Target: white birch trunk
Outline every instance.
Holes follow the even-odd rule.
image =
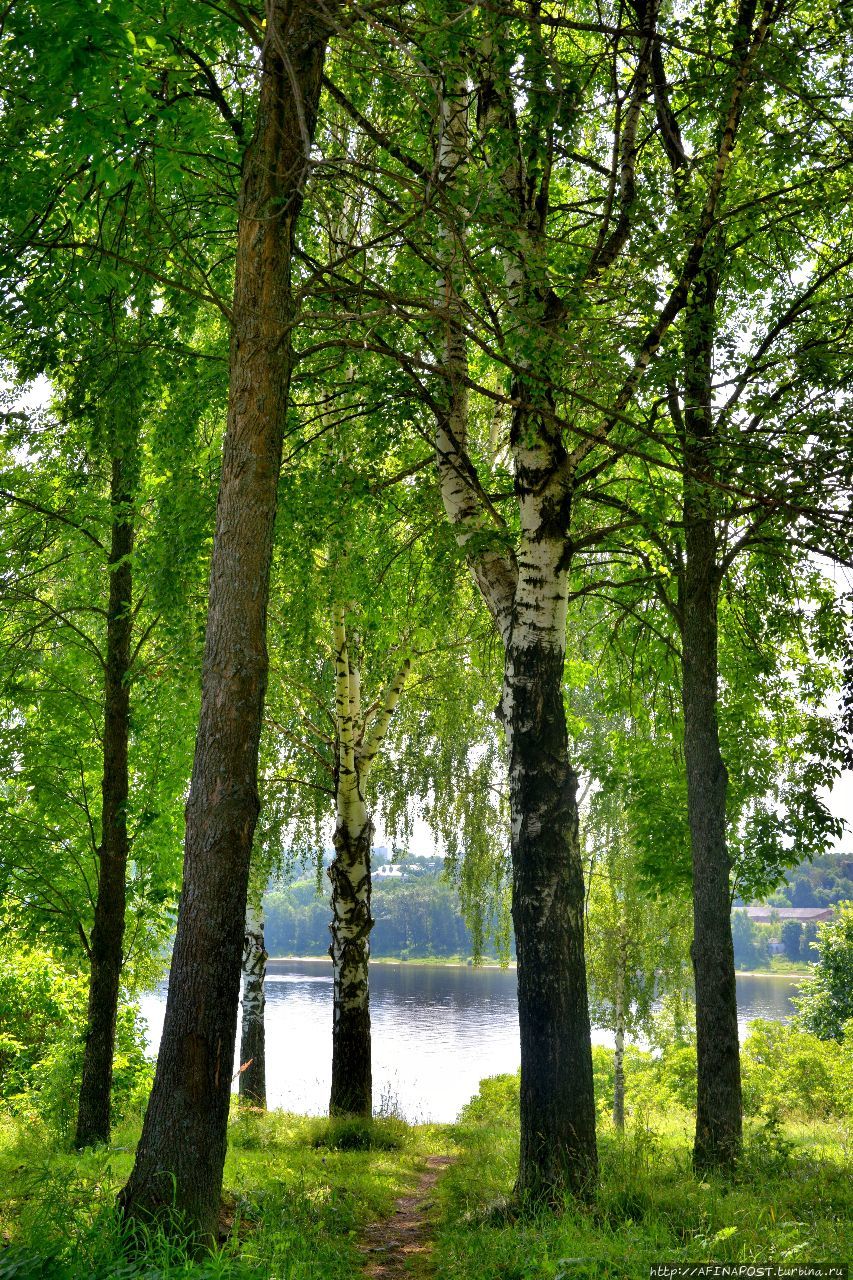
[[[254,906],[249,902],[246,913],[243,959],[241,1048],[240,1059],[239,1094],[242,1102],[266,1110],[265,1045],[265,1005],[264,984],[267,956],[264,941],[264,919],[262,903]]]
[[[333,963],[333,1045],[330,1114],[372,1114],[372,1078],[369,994],[369,935],[374,923],[371,911],[371,855],[374,826],[364,796],[364,781],[385,737],[411,664],[407,657],[381,699],[371,724],[366,724],[361,705],[360,671],[347,634],[345,609],[339,606],[334,610],[333,627],[336,680],[336,727],[338,743],[338,772],[336,790],[335,858],[328,872],[332,885],[332,912],[330,953]]]

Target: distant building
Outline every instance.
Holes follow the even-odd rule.
[[[744,907],[747,917],[756,923],[765,924],[775,921],[793,920],[802,923],[819,923],[832,920],[835,914],[835,910],[833,906],[821,907],[777,907],[761,904]]]
[[[403,878],[403,868],[397,864],[386,863],[378,866],[374,869],[373,874],[374,878]]]

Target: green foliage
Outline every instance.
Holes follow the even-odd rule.
[[[687,1004],[693,995],[689,956],[691,919],[689,906],[683,894],[671,892],[665,897],[643,876],[633,813],[626,810],[619,779],[611,773],[590,800],[584,823],[584,839],[587,856],[587,907],[586,954],[590,1011],[594,1024],[616,1032],[619,1024],[630,1038],[653,1035],[657,1007],[662,998]]]
[[[837,918],[818,925],[817,940],[818,961],[814,974],[804,986],[796,1002],[801,1024],[823,1040],[841,1041],[845,1034],[845,1026],[853,1020],[853,901],[839,904]]]
[[[853,1035],[849,1029],[839,1046],[794,1025],[758,1020],[752,1023],[743,1047],[741,1060],[744,1109],[747,1115],[774,1115],[806,1119],[813,1117],[853,1120]]]
[[[14,1115],[43,1122],[52,1133],[64,1138],[70,1133],[76,1117],[88,990],[86,979],[50,952],[20,944],[0,956],[0,1097]],[[119,1007],[111,1105],[116,1120],[137,1112],[147,1097],[153,1068],[145,1055],[145,1033],[135,1006],[124,1001]]]
[[[775,1116],[788,1122],[815,1119],[853,1124],[853,1027],[849,1027],[840,1048],[788,1024],[755,1020],[741,1049],[744,1107],[745,1115],[766,1120]],[[656,1054],[628,1044],[625,1054],[626,1112],[638,1125],[653,1114],[687,1117],[696,1107],[696,1049],[693,1043],[671,1043]],[[489,1077],[481,1083],[479,1091],[464,1108],[459,1123],[514,1123],[518,1103],[519,1075]],[[598,1044],[593,1047],[593,1065],[597,1110],[607,1132],[606,1118],[611,1113],[613,1085],[613,1053]]]
[[[753,969],[767,966],[769,957],[766,937],[744,911],[736,910],[732,916],[732,936],[736,968]]]

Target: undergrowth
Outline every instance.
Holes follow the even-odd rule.
[[[849,1128],[842,1122],[796,1123],[771,1114],[747,1122],[744,1158],[734,1179],[694,1176],[691,1166],[692,1116],[671,1103],[665,1111],[637,1110],[621,1135],[603,1117],[599,1125],[600,1189],[593,1203],[584,1208],[568,1202],[563,1213],[529,1211],[521,1217],[511,1210],[511,1195],[518,1156],[517,1075],[488,1080],[453,1131],[462,1156],[439,1183],[441,1214],[435,1253],[436,1275],[443,1280],[590,1280],[603,1278],[647,1280],[651,1264],[664,1262],[803,1263],[848,1261],[853,1243],[853,1186]]]
[[[0,1280],[352,1280],[363,1268],[358,1243],[366,1224],[391,1214],[396,1198],[412,1190],[427,1154],[455,1153],[458,1159],[442,1174],[429,1212],[435,1228],[434,1276],[444,1280],[644,1280],[654,1262],[706,1262],[799,1264],[848,1261],[851,1251],[853,1137],[849,1119],[817,1108],[813,1118],[780,1107],[775,1094],[747,1120],[744,1157],[734,1178],[696,1177],[691,1168],[692,1114],[678,1102],[682,1073],[671,1065],[655,1080],[649,1063],[638,1058],[629,1074],[631,1109],[625,1134],[615,1132],[606,1117],[606,1062],[598,1050],[600,1188],[591,1204],[518,1215],[511,1198],[518,1156],[518,1076],[486,1080],[455,1126],[408,1126],[396,1118],[319,1120],[279,1113],[236,1112],[230,1127],[220,1248],[196,1260],[159,1230],[150,1230],[134,1253],[114,1212],[115,1196],[130,1170],[139,1123],[116,1131],[111,1148],[73,1155],[41,1125],[0,1117]]]
[[[0,1245],[0,1280],[303,1280],[350,1280],[362,1266],[357,1240],[364,1225],[391,1213],[396,1198],[410,1189],[427,1153],[447,1150],[447,1135],[429,1127],[410,1128],[397,1121],[327,1122],[277,1112],[237,1114],[230,1125],[222,1218],[229,1232],[224,1245],[199,1260],[158,1230],[145,1233],[142,1247],[132,1251],[114,1211],[115,1195],[129,1174],[138,1127],[116,1131],[111,1147],[80,1154],[67,1153],[43,1129],[23,1128],[12,1118],[0,1122]]]

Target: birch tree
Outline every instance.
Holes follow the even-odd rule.
[[[262,895],[263,885],[260,892],[250,890],[246,911],[242,967],[241,1035],[240,1043],[239,1092],[241,1103],[264,1110],[267,1105],[266,1080],[265,999],[264,989],[267,955],[264,943],[264,917]]]
[[[595,1179],[592,1096],[582,962],[581,898],[575,773],[566,760],[561,693],[569,572],[591,569],[602,537],[637,523],[637,514],[607,507],[606,494],[622,458],[654,456],[660,401],[644,398],[681,334],[684,309],[704,271],[721,224],[745,208],[761,211],[776,183],[794,180],[798,160],[771,104],[783,65],[789,75],[794,42],[811,40],[795,15],[779,5],[744,3],[721,24],[706,6],[696,5],[679,22],[648,4],[603,23],[600,15],[489,6],[446,25],[425,21],[415,41],[384,60],[367,38],[363,45],[389,75],[417,65],[418,111],[433,120],[434,149],[395,131],[396,104],[371,81],[371,100],[353,68],[332,95],[377,150],[390,219],[404,217],[413,180],[425,194],[423,224],[433,235],[416,241],[418,290],[406,290],[401,274],[372,272],[369,259],[351,293],[337,274],[333,294],[375,307],[362,342],[404,368],[437,417],[436,454],[447,510],[506,648],[504,716],[511,784],[522,1051],[522,1150],[518,1186],[521,1196],[581,1191]],[[755,219],[739,225],[738,260],[747,272]],[[813,191],[836,172],[836,152],[816,168]],[[424,264],[440,282],[437,302],[425,304]],[[400,315],[419,333],[431,359],[401,335]]]

